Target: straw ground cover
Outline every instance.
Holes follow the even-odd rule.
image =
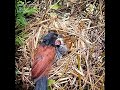
[[[104,90],[105,72],[105,2],[102,0],[60,0],[56,1],[48,0],[35,0],[35,1],[31,3],[25,2],[25,5],[30,6],[35,6],[38,10],[36,14],[35,12],[32,16],[26,17],[27,23],[23,29],[22,27],[19,37],[21,36],[20,40],[22,41],[22,44],[16,46],[15,68],[16,78],[15,82],[16,84],[16,89],[19,90],[34,90],[34,83],[31,79],[31,61],[33,57],[33,51],[41,40],[44,35],[50,30],[55,30],[58,34],[62,34],[68,47],[69,47],[69,53],[59,60],[53,64],[53,66],[50,72],[49,73],[49,77],[48,84],[49,90]],[[16,27],[16,31],[20,31],[20,29]]]

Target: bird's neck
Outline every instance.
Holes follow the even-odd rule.
[[[48,80],[47,76],[44,76],[42,77],[38,80],[36,82],[35,90],[48,90]]]

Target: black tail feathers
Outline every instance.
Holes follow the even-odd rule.
[[[42,77],[36,82],[35,90],[48,90],[48,80],[46,76]]]

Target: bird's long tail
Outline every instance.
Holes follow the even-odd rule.
[[[48,90],[47,85],[48,87],[48,81],[47,83],[48,80],[46,76],[41,77],[38,81],[37,79],[36,83],[35,90]]]

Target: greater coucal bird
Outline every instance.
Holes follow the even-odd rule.
[[[52,65],[55,60],[60,58],[67,52],[67,48],[65,44],[64,43],[63,38],[61,38],[61,36],[54,32],[49,32],[45,37],[44,35],[42,42],[40,43],[39,44],[35,50],[34,53],[34,58],[32,62],[32,71],[31,69],[32,78],[34,81],[36,85],[35,86],[35,90],[47,90],[48,84],[47,86],[48,78],[48,72],[49,72]]]

